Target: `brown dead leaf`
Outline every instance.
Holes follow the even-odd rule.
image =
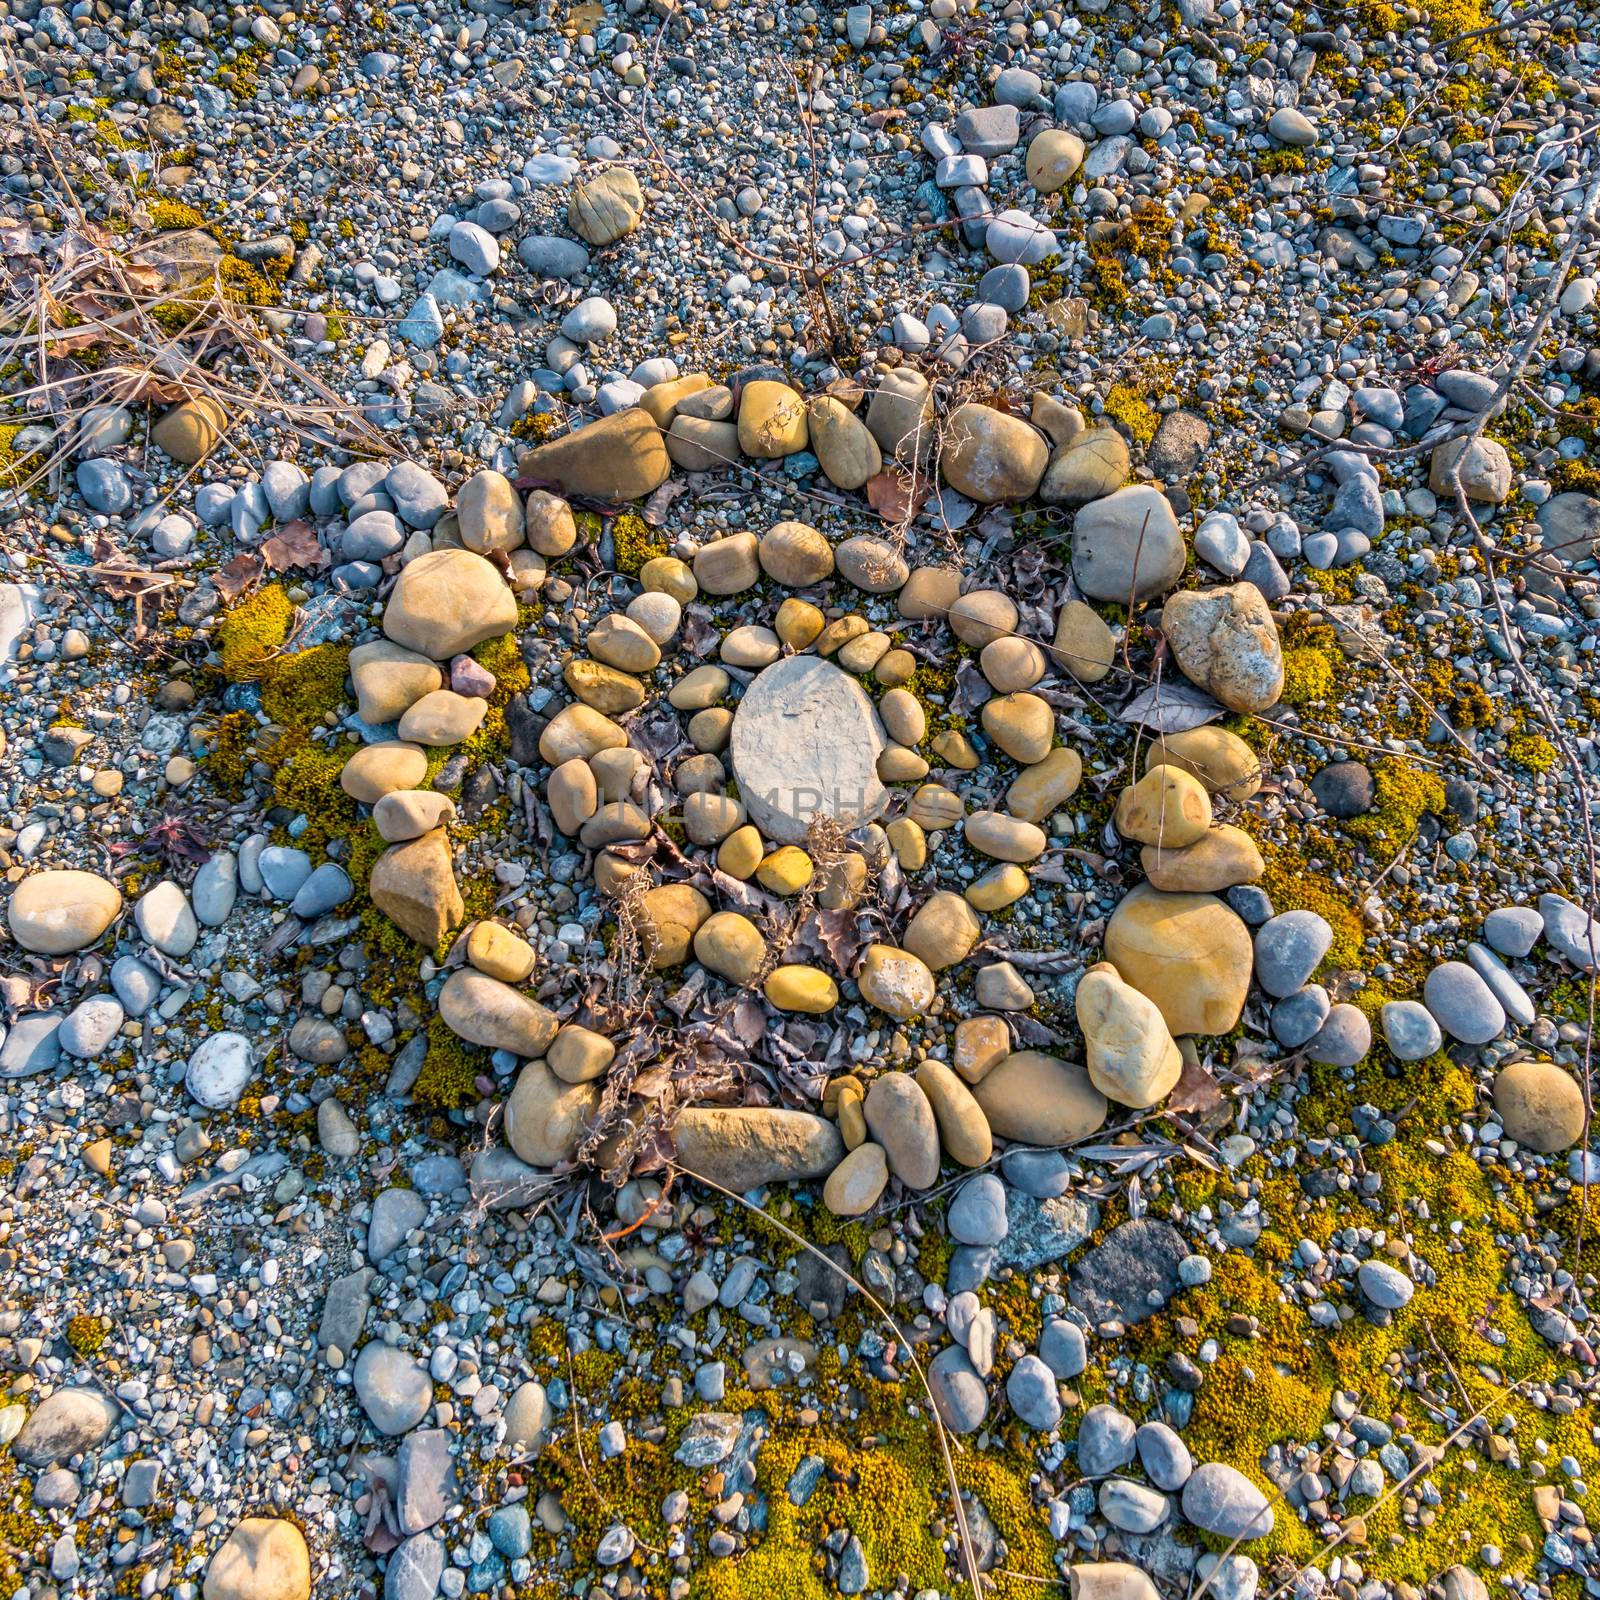
[[[870,506],[887,522],[896,524],[908,521],[918,513],[928,498],[929,487],[925,481],[891,468],[875,475],[867,480],[865,490]]]
[[[285,571],[295,568],[318,569],[329,564],[329,555],[319,542],[314,528],[303,520],[297,519],[286,524],[264,541],[260,550],[268,568],[277,571]]]
[[[1167,1110],[1177,1113],[1187,1113],[1205,1120],[1226,1106],[1226,1098],[1220,1085],[1204,1066],[1192,1063],[1186,1059],[1179,1079],[1167,1103]]]
[[[214,574],[213,581],[215,587],[226,603],[230,604],[260,579],[264,566],[262,559],[252,552],[239,552]]]

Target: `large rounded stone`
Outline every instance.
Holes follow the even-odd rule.
[[[1145,759],[1146,772],[1159,765],[1166,764],[1178,766],[1198,779],[1212,796],[1243,803],[1260,790],[1262,775],[1260,760],[1250,746],[1235,734],[1214,725],[1205,726],[1159,737],[1148,748]]]
[[[601,247],[620,239],[638,227],[645,210],[644,196],[637,178],[627,166],[612,166],[574,187],[568,201],[567,216],[569,225],[590,245]]]
[[[1113,428],[1095,428],[1079,434],[1053,454],[1039,489],[1039,497],[1048,504],[1078,505],[1110,495],[1126,483],[1131,464],[1127,445]]]
[[[402,1436],[422,1421],[433,1401],[432,1384],[426,1367],[413,1356],[377,1338],[363,1346],[354,1364],[353,1379],[357,1397],[373,1426],[390,1437]]]
[[[1224,1538],[1251,1540],[1264,1537],[1273,1530],[1274,1513],[1266,1497],[1255,1484],[1236,1468],[1219,1461],[1200,1465],[1187,1480],[1182,1491],[1182,1510],[1188,1520],[1204,1531]]]
[[[823,1201],[835,1215],[850,1217],[862,1215],[876,1203],[887,1183],[889,1174],[885,1151],[878,1144],[868,1141],[856,1146],[830,1173],[823,1189]]]
[[[1174,1038],[1187,1034],[1213,1035],[1228,1032],[1240,1017],[1249,986],[1255,953],[1243,921],[1220,900],[1205,894],[1166,894],[1140,884],[1117,907],[1105,931],[1105,954],[1125,981],[1155,1002]]]
[[[980,404],[968,403],[957,407],[949,416],[940,466],[946,482],[959,492],[982,504],[1024,501],[1037,491],[1050,456],[1046,439],[1025,420]]]
[[[1108,1110],[1104,1095],[1093,1086],[1083,1066],[1037,1052],[1025,1051],[1010,1054],[973,1086],[973,1094],[993,1133],[1006,1139],[1039,1146],[1068,1145],[1089,1136],[1103,1125]]]
[[[384,609],[383,632],[397,644],[438,661],[452,657],[513,629],[517,620],[516,600],[495,566],[482,556],[465,549],[446,548],[422,554],[403,568]]]
[[[1508,1137],[1534,1151],[1550,1154],[1570,1148],[1583,1134],[1585,1111],[1581,1087],[1573,1076],[1549,1060],[1523,1060],[1503,1068],[1497,1076],[1493,1093],[1496,1112]]]
[[[803,843],[812,816],[828,816],[848,829],[879,816],[889,797],[877,774],[877,758],[887,742],[875,709],[859,682],[830,663],[812,656],[792,656],[763,671],[748,688],[734,715],[731,739],[732,766],[750,819],[767,837],[782,843]]]
[[[599,1082],[568,1083],[557,1077],[544,1061],[533,1061],[523,1067],[504,1109],[505,1137],[515,1155],[533,1167],[549,1168],[574,1159],[599,1108],[602,1090]]]
[[[397,720],[410,706],[425,695],[441,688],[444,680],[439,666],[427,657],[385,639],[352,648],[349,658],[349,671],[356,692],[358,713],[364,722],[378,726]]]
[[[523,546],[526,536],[523,502],[509,479],[493,469],[483,469],[469,478],[458,491],[456,509],[461,542],[466,549],[485,556],[492,550],[510,551]]]
[[[662,433],[647,412],[635,406],[612,414],[522,455],[518,466],[522,478],[556,485],[563,495],[613,502],[635,500],[653,492],[669,477],[672,465]]]
[[[881,944],[873,944],[868,946],[856,973],[856,980],[862,995],[870,1004],[900,1020],[906,1020],[925,1011],[932,1001],[936,992],[933,974],[922,960],[908,951]]]
[[[786,384],[771,379],[756,379],[745,383],[740,395],[737,429],[739,447],[744,454],[761,459],[776,459],[806,449],[809,437],[806,402],[803,397]]]
[[[736,984],[747,985],[753,982],[766,956],[766,946],[762,934],[749,919],[736,912],[720,912],[711,916],[695,933],[693,943],[695,958],[712,971]]]
[[[1123,981],[1110,963],[1104,961],[1092,967],[1081,977],[1075,997],[1076,1015],[1085,1040],[1087,1069],[1094,1085],[1106,1098],[1135,1109],[1149,1108],[1170,1093],[1182,1072],[1182,1058],[1155,1003]]]
[[[914,1078],[906,1073],[892,1071],[875,1078],[865,1096],[864,1115],[873,1138],[885,1151],[890,1172],[909,1188],[927,1189],[937,1181],[939,1170],[939,1137],[932,1105]]]
[[[1150,600],[1168,591],[1182,574],[1186,558],[1184,541],[1169,501],[1158,489],[1136,484],[1084,505],[1076,515],[1072,539],[1072,570],[1081,590],[1090,598],[1125,605],[1131,600]]]
[[[952,1069],[940,1061],[929,1058],[918,1066],[914,1077],[932,1106],[944,1152],[953,1160],[964,1166],[978,1167],[987,1163],[993,1155],[993,1138],[988,1122],[970,1089]]]
[[[441,826],[389,849],[379,857],[370,874],[368,892],[374,904],[416,942],[433,950],[466,913],[453,870],[453,854],[446,831]]]
[[[934,893],[920,906],[907,925],[903,938],[904,948],[924,962],[930,970],[936,972],[964,961],[982,935],[982,925],[968,901],[954,892],[941,890]]]
[[[775,1108],[722,1108],[701,1106],[684,1108],[674,1126],[673,1137],[677,1161],[690,1175],[704,1177],[738,1194],[773,1183],[814,1180],[829,1175],[846,1154],[836,1125],[817,1115]]]
[[[11,1454],[26,1467],[45,1468],[97,1449],[110,1435],[120,1415],[117,1406],[100,1391],[69,1386],[52,1392],[25,1420],[11,1445]]]
[[[67,954],[87,947],[103,934],[123,907],[122,894],[116,886],[93,872],[65,869],[33,872],[21,880],[13,892],[6,912],[12,935],[25,950],[44,955]]]
[[[1184,675],[1232,710],[1251,713],[1263,711],[1276,704],[1283,690],[1284,672],[1278,630],[1265,599],[1253,583],[1243,582],[1210,590],[1181,592],[1170,597],[1162,611],[1162,629]]]
[[[679,965],[687,959],[694,936],[710,915],[710,905],[702,893],[689,884],[673,883],[658,886],[647,891],[640,901],[640,908],[646,921],[645,940],[652,968],[663,969]]]
[[[868,480],[882,470],[882,454],[878,443],[865,423],[836,398],[822,394],[808,403],[808,421],[810,446],[827,478],[837,487],[852,491],[861,489]]]
[[[758,557],[761,567],[776,583],[787,587],[802,588],[821,582],[832,574],[834,567],[834,552],[825,535],[811,525],[791,519],[776,523],[759,541]]]
[[[251,1517],[240,1521],[209,1562],[203,1587],[203,1600],[309,1600],[311,1579],[309,1555],[303,1535],[293,1523],[276,1517]]]
[[[557,1034],[558,1020],[548,1008],[507,984],[471,968],[457,968],[446,981],[437,999],[439,1014],[452,1031],[468,1042],[529,1058],[542,1056]]]

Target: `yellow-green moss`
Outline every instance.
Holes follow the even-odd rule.
[[[612,521],[612,532],[616,555],[617,570],[630,577],[635,577],[646,561],[667,555],[669,547],[665,538],[658,530],[651,529],[638,514],[627,512],[619,515]]]
[[[475,1079],[488,1069],[488,1051],[460,1039],[436,1013],[427,1026],[428,1052],[412,1091],[412,1099],[418,1107],[445,1111],[459,1109],[474,1103],[478,1097]]]
[[[1301,706],[1327,700],[1333,696],[1338,680],[1336,655],[1332,652],[1312,646],[1288,649],[1283,652],[1284,686],[1281,698],[1283,702],[1293,706]]]
[[[1507,748],[1509,757],[1515,764],[1528,770],[1541,773],[1549,770],[1559,761],[1559,752],[1553,743],[1542,734],[1517,734],[1508,739]]]
[[[67,1343],[80,1358],[87,1359],[103,1347],[109,1336],[109,1327],[101,1317],[89,1314],[77,1314],[69,1320],[65,1333]]]
[[[359,822],[356,802],[341,788],[339,780],[348,753],[322,744],[291,737],[279,742],[270,755],[275,764],[273,802],[307,818],[308,826],[295,842],[308,850],[326,846],[330,840],[348,835]]]
[[[1345,825],[1347,832],[1371,846],[1392,850],[1414,838],[1423,814],[1440,814],[1446,809],[1444,782],[1431,770],[1418,767],[1400,757],[1385,757],[1372,766],[1375,794],[1373,809],[1362,816],[1349,820]]]
[[[212,739],[205,763],[212,780],[225,796],[236,800],[242,798],[246,779],[255,758],[256,719],[248,712],[241,711],[226,714],[220,719]]]
[[[153,228],[159,231],[174,231],[203,228],[206,223],[203,214],[195,208],[182,202],[166,197],[151,202],[146,208]]]
[[[325,716],[337,710],[345,698],[344,685],[348,669],[349,647],[327,643],[272,661],[265,671],[262,693],[262,709],[280,726],[304,731],[322,722]]]
[[[1123,426],[1138,444],[1147,447],[1152,441],[1159,425],[1160,418],[1141,392],[1130,385],[1118,383],[1112,386],[1105,398],[1104,407],[1105,415]]]
[[[294,608],[281,585],[273,584],[262,588],[235,606],[223,619],[217,628],[217,642],[224,674],[230,682],[252,681],[262,676],[268,664],[287,639],[294,618]]]

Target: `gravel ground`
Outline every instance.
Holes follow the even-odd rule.
[[[1592,6],[1151,7],[611,5],[72,6],[0,0],[0,561],[0,1131],[0,1594],[193,1597],[1028,1595],[1070,1581],[1075,1600],[1600,1596],[1586,1497],[1597,1462],[1592,1127],[1600,612],[1600,52]]]

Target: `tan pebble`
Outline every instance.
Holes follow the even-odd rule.
[[[685,562],[674,556],[653,557],[640,568],[639,580],[644,590],[669,594],[683,606],[696,599],[699,589],[694,573]]]
[[[881,1196],[888,1182],[889,1170],[884,1147],[872,1142],[862,1142],[853,1148],[831,1172],[823,1185],[823,1202],[834,1215],[844,1217],[856,1217],[868,1212]]]
[[[80,1152],[85,1165],[97,1175],[106,1176],[110,1173],[113,1147],[109,1139],[102,1138],[86,1144]]]
[[[640,906],[648,925],[647,946],[653,968],[660,969],[679,965],[686,961],[694,934],[712,913],[705,896],[689,885],[680,883],[656,886],[641,896]]]
[[[704,794],[721,792],[726,786],[726,772],[718,756],[707,754],[696,754],[680,761],[673,773],[673,786],[680,795]]]
[[[906,872],[920,871],[925,865],[927,858],[927,847],[926,836],[921,826],[907,816],[888,823],[887,833],[899,865]]]
[[[799,893],[812,879],[815,869],[811,858],[801,847],[785,845],[763,858],[756,872],[757,879],[769,892],[783,896]]]
[[[822,632],[826,624],[824,613],[815,605],[792,596],[783,601],[774,620],[774,629],[781,641],[795,651],[802,651],[810,647]]]
[[[648,814],[638,805],[628,800],[603,803],[579,831],[579,840],[585,847],[593,849],[615,844],[639,841],[648,838],[653,828]]]
[[[499,923],[484,919],[474,924],[467,937],[466,958],[477,970],[505,983],[518,984],[526,980],[532,972],[536,961],[535,951],[529,943]]]
[[[814,647],[818,655],[827,657],[838,651],[845,643],[870,631],[870,625],[864,617],[852,613],[827,623],[814,642]]]
[[[870,631],[842,644],[836,656],[839,665],[848,671],[859,674],[869,673],[892,646],[892,642],[888,635],[877,631]]]
[[[877,776],[884,784],[899,784],[919,782],[927,776],[930,769],[927,761],[913,750],[899,744],[890,744],[880,753],[876,765]]]
[[[955,729],[946,729],[934,737],[930,747],[933,753],[943,765],[966,771],[976,770],[981,764],[981,758],[970,740],[965,734]]]
[[[1079,682],[1094,683],[1103,680],[1110,672],[1115,656],[1115,639],[1109,627],[1096,611],[1084,601],[1073,599],[1064,604],[1059,615],[1051,654],[1060,666]]]
[[[746,824],[727,837],[718,849],[717,867],[730,876],[743,881],[753,876],[765,853],[765,848],[758,830],[752,825]]]
[[[851,851],[819,874],[817,889],[818,904],[825,910],[849,909],[857,904],[865,887],[868,870],[866,858],[859,852]]]
[[[998,694],[1008,694],[1030,689],[1044,677],[1047,665],[1043,652],[1032,641],[1012,635],[993,640],[983,647],[980,656],[980,667],[985,678]]]
[[[692,843],[703,848],[718,845],[745,822],[745,808],[739,801],[723,794],[700,792],[686,796],[682,806],[686,834]]]
[[[731,733],[733,714],[728,708],[718,706],[697,712],[690,719],[687,730],[690,741],[700,752],[719,753],[726,747]]]
[[[869,1138],[864,1113],[864,1094],[858,1082],[853,1093],[841,1095],[837,1106],[839,1129],[847,1150],[854,1150]]]
[[[977,1084],[1011,1052],[1011,1040],[1009,1030],[1002,1017],[994,1016],[978,1016],[963,1020],[956,1026],[952,1063],[956,1072],[968,1084]]]
[[[1033,1051],[1012,1053],[975,1086],[974,1093],[994,1134],[1002,1138],[1044,1146],[1072,1144],[1103,1127],[1107,1112],[1107,1101],[1093,1086],[1084,1067]]]
[[[973,648],[981,649],[997,638],[1015,631],[1018,619],[1017,607],[1009,598],[998,590],[975,590],[959,597],[949,609],[947,620],[959,639]]]
[[[856,975],[858,985],[864,998],[871,1004],[900,1020],[906,1020],[927,1010],[936,992],[933,974],[923,961],[905,950],[881,944],[868,945]]]
[[[1026,895],[1032,885],[1028,875],[1021,867],[1011,863],[1005,863],[991,870],[968,886],[964,892],[965,897],[976,910],[990,912],[1001,910]]]
[[[961,797],[945,786],[936,783],[924,784],[913,796],[908,811],[908,816],[927,832],[935,832],[952,827],[962,820],[965,808]]]
[[[547,491],[533,490],[527,497],[525,504],[525,531],[527,544],[539,555],[547,559],[558,559],[571,551],[577,542],[576,521],[569,503],[559,496]]]
[[[1209,795],[1199,780],[1180,768],[1164,764],[1153,769],[1136,783],[1125,789],[1119,799],[1113,817],[1115,827],[1123,837],[1174,851],[1195,843],[1203,837],[1212,824],[1212,809]]]
[[[907,924],[902,941],[904,948],[924,962],[930,970],[936,972],[964,961],[982,935],[982,927],[970,904],[961,895],[940,889],[931,895],[916,911]]]
[[[825,581],[834,571],[834,552],[825,535],[811,525],[793,520],[776,523],[760,540],[758,556],[762,568],[774,582],[787,587],[804,588]]]
[[[394,790],[415,788],[425,781],[428,763],[426,754],[419,745],[400,742],[386,742],[362,747],[354,752],[341,771],[340,783],[344,791],[359,802],[372,804],[383,795]]]
[[[766,999],[778,1010],[820,1015],[834,1008],[840,998],[838,986],[828,974],[815,967],[802,964],[791,964],[778,966],[765,980],[763,989]]]
[[[1263,779],[1259,758],[1245,741],[1232,732],[1212,725],[1160,737],[1149,746],[1145,760],[1145,772],[1164,764],[1180,767],[1199,780],[1211,795],[1237,802],[1248,800],[1259,791]]]
[[[1148,844],[1141,849],[1141,865],[1150,884],[1164,892],[1218,892],[1231,887],[1258,882],[1265,872],[1265,863],[1253,839],[1236,826],[1224,825],[1212,828],[1196,842],[1181,849],[1162,849]]]
[[[609,1038],[581,1026],[568,1024],[562,1026],[548,1049],[546,1061],[554,1075],[565,1083],[576,1084],[588,1082],[604,1077],[616,1055],[616,1047]]]
[[[1025,863],[1036,859],[1046,849],[1047,839],[1042,830],[1034,824],[993,811],[977,811],[968,816],[965,823],[965,836],[970,847],[997,860]]]
[[[712,595],[724,596],[736,594],[753,586],[761,577],[757,540],[754,534],[745,532],[732,535],[702,547],[694,556],[694,576],[701,589]]]
[[[731,678],[723,667],[708,664],[694,668],[677,681],[668,692],[668,700],[674,709],[691,712],[703,710],[719,704],[727,695],[731,686]]]
[[[91,788],[94,794],[102,798],[113,798],[121,792],[124,781],[123,774],[115,769],[105,768],[95,772],[91,780]]]
[[[588,764],[595,779],[600,801],[611,802],[631,798],[635,782],[644,764],[643,755],[630,747],[623,746],[598,751],[588,759]]]
[[[781,640],[774,631],[762,625],[741,625],[731,630],[722,640],[719,653],[722,660],[731,666],[746,670],[759,670],[777,660],[781,654]]]
[[[971,1168],[985,1165],[993,1156],[993,1138],[986,1118],[967,1085],[944,1063],[930,1058],[918,1066],[914,1077],[932,1105],[943,1150],[957,1164]]]
[[[907,684],[915,675],[918,663],[909,650],[897,647],[891,649],[880,658],[873,669],[873,675],[882,686],[892,689]]]
[[[608,717],[586,705],[579,703],[564,707],[544,728],[539,741],[539,752],[545,763],[555,766],[574,758],[587,760],[601,750],[626,747],[628,741],[625,731]]]
[[[1047,701],[1030,693],[1021,692],[994,697],[983,705],[980,719],[985,732],[1002,751],[1020,763],[1030,765],[1042,760],[1049,752],[1055,729],[1054,714]]]
[[[881,697],[878,707],[880,717],[891,738],[906,746],[916,746],[926,736],[926,714],[922,705],[913,694],[902,688],[892,688]]]
[[[912,570],[896,598],[900,615],[908,620],[924,620],[930,618],[943,618],[959,596],[961,575],[959,569],[952,567],[922,567]]]
[[[630,673],[650,672],[660,663],[661,653],[658,644],[642,626],[621,613],[611,613],[601,619],[583,638],[583,643],[591,655],[608,666]]]
[[[563,679],[570,691],[586,705],[607,716],[623,715],[640,707],[647,697],[647,692],[640,680],[625,672],[596,661],[577,658],[567,662],[563,669]],[[456,739],[445,739],[443,743],[456,743]]]
[[[1009,786],[1006,796],[1007,809],[1013,815],[1026,821],[1038,824],[1060,808],[1079,789],[1082,773],[1082,760],[1077,752],[1064,745],[1051,750],[1041,761],[1030,766]]]
[[[718,912],[707,919],[694,936],[695,957],[710,970],[736,984],[747,985],[753,981],[766,956],[765,941],[756,926],[740,913]]]
[[[559,764],[552,772],[546,784],[546,798],[557,826],[567,836],[576,836],[581,828],[594,814],[598,806],[598,791],[593,772],[585,760],[574,758]]]

